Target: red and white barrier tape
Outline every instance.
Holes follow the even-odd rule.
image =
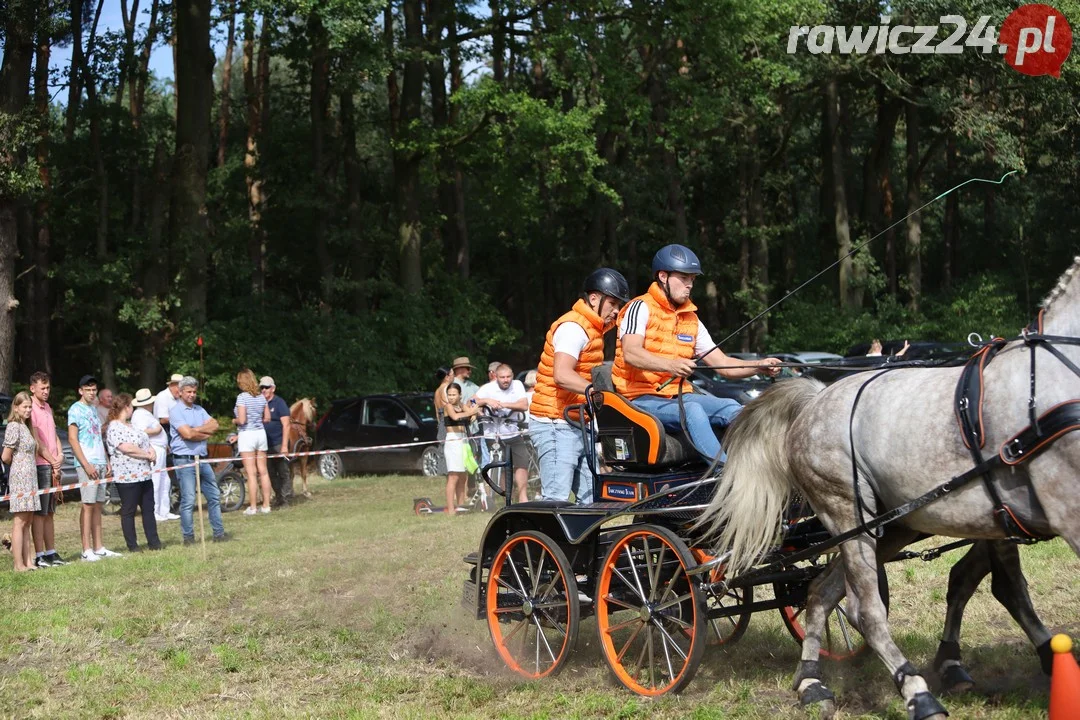
[[[106,477],[95,480],[50,487],[26,493],[16,493],[0,496],[0,502],[62,492],[73,489],[150,476],[157,472],[163,472],[196,467],[196,462],[164,467],[160,470],[152,470]],[[266,455],[266,459],[283,458],[297,458],[303,456],[315,456],[356,452],[366,452],[417,447],[443,443],[438,440],[433,440],[375,446],[357,447],[290,453],[282,453]],[[231,456],[224,458],[200,458],[199,463],[213,464],[218,463],[238,463],[242,461],[241,456]],[[523,431],[520,436],[528,435],[528,431]]]

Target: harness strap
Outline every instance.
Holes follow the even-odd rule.
[[[849,439],[852,468],[853,493],[855,497],[856,511],[856,516],[861,522],[867,515],[860,485],[857,457],[855,449],[854,430],[854,421],[856,409],[865,390],[871,383],[894,368],[887,368],[877,373],[859,388],[854,399],[849,419]],[[875,536],[880,537],[882,531],[875,532]]]
[[[1075,430],[1080,430],[1080,400],[1071,400],[1056,405],[1040,416],[1038,425],[1034,424],[1022,430],[1001,445],[999,454],[1006,465],[1015,466],[1029,460],[1048,447],[1061,436]]]

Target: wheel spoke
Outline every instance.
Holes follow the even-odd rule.
[[[627,544],[624,549],[629,562],[630,568],[633,572],[634,580],[639,596],[642,600],[643,603],[648,601],[648,595],[643,589],[640,582],[640,577],[629,544]]]
[[[503,638],[503,644],[507,645],[512,638],[516,635],[524,628],[529,627],[529,623],[524,620],[519,623],[507,634]]]
[[[619,606],[625,609],[632,610],[636,610],[637,606],[632,605],[610,594],[604,598],[605,602],[611,603]]]
[[[542,614],[547,621],[551,623],[554,628],[561,634],[565,636],[567,634],[565,629],[563,625],[558,620],[554,618],[547,612],[543,612]]]
[[[537,663],[539,666],[539,640],[542,640],[553,665],[556,661],[556,656],[550,645],[546,636],[543,631],[538,619],[534,616],[533,619],[536,626],[538,636],[537,651]]]
[[[633,584],[626,578],[618,568],[613,568],[612,572],[617,577],[633,592],[637,593],[639,600],[644,605],[647,601],[644,594],[640,588],[640,584],[635,583]],[[635,581],[637,578],[636,573],[635,575]]]
[[[655,674],[656,664],[654,650],[652,627],[651,625],[647,625],[646,630],[646,635],[649,665],[649,677],[651,686],[656,687],[657,683]]]
[[[529,576],[530,585],[530,589],[532,592],[532,596],[536,596],[536,591],[537,575],[534,569],[530,547],[530,540],[526,540],[521,543],[525,555],[526,569]]]
[[[646,625],[640,618],[634,618],[633,621],[639,623],[637,628],[633,632],[620,651],[616,654],[616,660],[621,663],[623,656]],[[611,633],[615,628],[611,628],[608,632]],[[638,664],[640,666],[640,659]]]
[[[523,598],[528,598],[529,595],[518,571],[513,559],[512,555],[509,551],[506,556],[506,562],[510,567],[519,587],[520,593]]]
[[[838,605],[836,611],[837,622],[846,646],[849,651],[853,650],[855,646],[854,642],[849,631],[849,624],[844,609]]]
[[[501,576],[494,576],[494,582],[511,593],[518,595],[523,600],[527,598],[521,591],[503,580]]]
[[[688,592],[671,599],[658,605],[654,608],[656,611],[661,612],[676,605],[680,604],[683,602],[692,600],[693,594]]]
[[[640,617],[634,616],[625,621],[609,626],[607,630],[606,629],[607,634],[611,635],[618,631],[635,623],[641,623],[643,622]]]
[[[666,633],[654,619],[654,624],[661,634],[660,639],[661,648],[663,652],[668,673],[668,678],[673,680],[675,676],[674,670],[671,663],[671,658],[666,639],[665,640]]]
[[[654,624],[661,635],[662,643],[665,649],[665,656],[667,653],[666,644],[663,644],[663,640],[671,645],[685,662],[687,656],[658,620],[654,619]],[[671,669],[670,662],[670,658],[668,659],[669,672]],[[672,673],[670,677],[674,678],[674,673]]]

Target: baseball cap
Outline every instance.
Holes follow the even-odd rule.
[[[181,374],[175,373],[171,375],[168,384],[170,385],[174,384],[178,384],[185,377]]]
[[[88,385],[97,385],[98,383],[97,379],[92,375],[87,374],[81,377],[78,384],[78,387],[81,388]]]
[[[271,376],[264,376],[260,378],[259,383],[260,388],[276,388],[276,384],[274,380]]]

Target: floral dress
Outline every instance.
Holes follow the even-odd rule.
[[[12,421],[8,424],[4,436],[3,447],[13,448],[13,455],[8,475],[10,492],[13,496],[22,493],[32,493],[37,491],[37,474],[35,464],[36,444],[28,427],[24,423]],[[10,501],[10,513],[35,512],[41,509],[40,496],[33,495],[29,497],[12,497]]]

